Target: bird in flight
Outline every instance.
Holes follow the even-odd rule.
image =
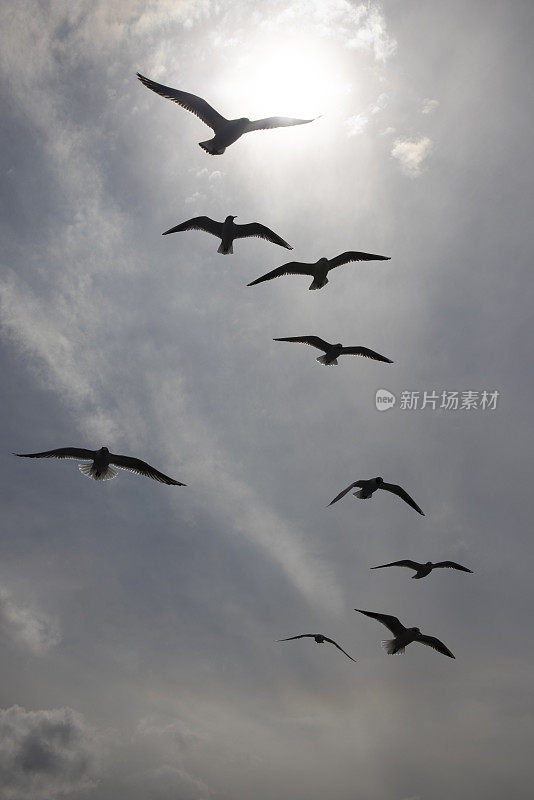
[[[327,276],[328,272],[337,267],[355,261],[390,260],[390,257],[361,252],[351,251],[347,251],[331,259],[328,259],[324,257],[313,263],[299,262],[289,262],[267,273],[248,284],[248,287],[286,275],[307,275],[313,277],[313,281],[309,287],[310,291],[322,288],[329,282]]]
[[[227,216],[224,222],[217,222],[206,216],[199,216],[179,224],[161,234],[166,235],[178,232],[193,230],[200,230],[212,234],[222,240],[217,252],[224,254],[233,253],[233,240],[240,238],[258,237],[289,249],[294,249],[287,242],[267,227],[259,223],[237,224],[233,222],[236,216]]]
[[[162,473],[147,463],[137,458],[114,454],[104,447],[99,450],[90,450],[81,448],[67,447],[37,453],[25,454],[14,453],[18,456],[32,458],[47,458],[70,459],[87,462],[78,465],[79,470],[86,476],[98,481],[111,480],[118,475],[117,471],[111,468],[111,464],[122,469],[144,476],[168,485],[186,486],[184,484]]]
[[[342,648],[333,640],[321,634],[303,634],[283,639],[277,640],[279,642],[284,641],[288,641],[296,639],[305,638],[309,637],[314,639],[317,643],[321,644],[325,642],[331,643],[348,657],[352,661],[356,662],[356,659],[353,658]]]
[[[393,633],[395,638],[391,640],[383,640],[382,645],[388,654],[404,653],[406,646],[415,641],[426,645],[449,657],[454,659],[455,657],[445,644],[438,639],[421,633],[420,629],[416,627],[407,628],[394,616],[357,609],[353,609],[359,612],[382,623]]]
[[[338,365],[337,358],[341,355],[356,355],[365,357],[374,360],[389,363],[394,363],[390,360],[374,351],[362,346],[345,347],[340,343],[332,344],[316,336],[312,335],[308,336],[290,337],[276,338],[272,341],[298,342],[303,343],[324,351],[325,355],[315,358],[318,362],[324,365]]]
[[[420,579],[426,577],[433,569],[440,568],[448,568],[473,573],[473,571],[464,566],[452,561],[444,561],[435,563],[431,562],[421,563],[410,560],[402,560],[372,567],[369,569],[380,569],[386,567],[390,567],[394,566],[405,567],[415,570],[416,574],[412,575],[412,579]]]
[[[252,131],[298,125],[310,123],[316,119],[299,119],[284,117],[271,117],[253,121],[243,118],[227,120],[203,99],[195,95],[160,84],[138,73],[137,78],[148,88],[194,114],[203,122],[213,130],[214,138],[198,143],[208,154],[217,155],[223,154],[226,148],[237,140],[244,134]]]
[[[379,489],[385,490],[395,494],[403,499],[409,505],[420,514],[424,515],[423,511],[403,488],[397,485],[389,484],[384,482],[382,477],[375,477],[377,478],[366,480],[360,480],[351,484],[335,497],[329,504],[330,506],[342,499],[346,494],[354,488],[358,487],[359,491],[353,493],[355,497],[362,499],[369,499]]]

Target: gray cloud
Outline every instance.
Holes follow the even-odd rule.
[[[0,711],[0,774],[3,796],[8,800],[47,800],[94,786],[97,754],[97,741],[94,733],[85,723],[82,716],[68,708],[34,711],[27,711],[19,705]]]
[[[7,589],[0,587],[0,638],[13,643],[25,646],[37,653],[46,651],[59,643],[61,638],[57,621],[51,618],[41,611],[16,603]]]

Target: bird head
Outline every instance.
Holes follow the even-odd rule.
[[[103,446],[100,450],[101,453],[109,453],[109,452],[108,448]]]
[[[231,215],[227,216],[225,221],[227,222],[229,221],[233,221],[233,220],[238,217],[236,215],[234,216]]]
[[[426,562],[425,566],[430,567],[432,566],[432,562],[431,561],[427,561],[429,562]]]
[[[413,627],[409,629],[412,632],[416,634],[418,634],[420,633],[420,629],[417,627]]]
[[[382,477],[377,477],[376,476],[375,481],[377,484],[378,485],[382,484],[384,482]]]

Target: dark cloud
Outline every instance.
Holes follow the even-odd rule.
[[[3,795],[8,800],[30,800],[34,798],[50,799],[94,786],[96,761],[98,745],[95,734],[85,723],[82,716],[68,708],[34,711],[27,711],[19,705],[0,711],[0,777]]]

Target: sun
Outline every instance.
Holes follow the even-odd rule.
[[[321,40],[312,41],[308,38],[294,36],[279,43],[274,43],[272,38],[251,42],[247,53],[241,58],[232,82],[234,92],[247,101],[247,116],[253,117],[275,115],[308,118],[326,114],[339,107],[341,98],[350,91],[351,86],[340,58]]]

